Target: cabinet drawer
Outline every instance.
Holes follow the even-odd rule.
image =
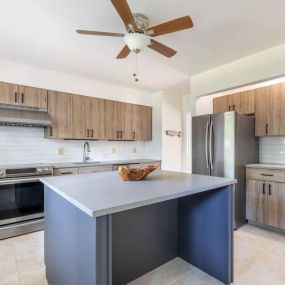
[[[101,165],[103,166],[86,167],[83,167],[79,168],[79,174],[88,173],[105,172],[112,171],[112,165],[103,165],[105,166]]]
[[[248,179],[252,179],[266,181],[281,182],[285,183],[285,172],[284,170],[260,169],[251,168],[247,168],[246,172],[246,176]]]
[[[53,176],[68,175],[73,175],[78,174],[78,168],[61,168],[59,169],[54,169],[53,174],[55,175]]]

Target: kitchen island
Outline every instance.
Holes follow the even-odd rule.
[[[121,180],[116,172],[111,172],[58,177],[48,177],[40,179],[45,185],[45,259],[47,279],[50,285],[123,285],[154,269],[178,256],[188,262],[225,283],[230,284],[233,280],[233,187],[235,180],[222,178],[163,171],[156,171],[148,176],[144,181],[132,182],[126,182]]]

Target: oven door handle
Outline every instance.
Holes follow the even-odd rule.
[[[0,185],[8,185],[24,183],[39,182],[39,177],[35,177],[31,178],[27,178],[11,179],[6,179],[0,180]],[[41,178],[44,177],[46,176],[41,176]]]

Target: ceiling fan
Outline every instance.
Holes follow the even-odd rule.
[[[122,59],[127,57],[130,53],[132,51],[137,54],[141,51],[146,47],[148,47],[157,52],[169,58],[175,55],[178,52],[171,48],[151,38],[153,38],[162,35],[175,32],[186,29],[189,29],[193,27],[192,19],[188,16],[183,17],[172,20],[155,26],[149,27],[149,20],[145,15],[137,13],[132,13],[128,5],[127,0],[110,0],[115,8],[123,21],[125,25],[127,34],[94,31],[82,30],[77,30],[77,33],[85,35],[110,36],[117,37],[123,37],[126,44],[117,56],[117,59]]]

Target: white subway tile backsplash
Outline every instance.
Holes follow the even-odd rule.
[[[285,164],[285,137],[261,137],[259,140],[259,157],[260,163],[270,163]]]
[[[12,127],[4,126],[0,126],[0,164],[14,164],[37,163],[78,162],[82,160],[83,141],[44,139],[44,130],[40,128]],[[91,159],[96,161],[130,159],[150,158],[151,157],[146,157],[145,146],[148,142],[124,142],[102,141],[89,141],[91,149]],[[64,149],[64,154],[59,156],[58,152],[59,147]],[[116,153],[112,154],[112,148],[116,148]],[[133,147],[136,147],[137,153],[133,152]]]

